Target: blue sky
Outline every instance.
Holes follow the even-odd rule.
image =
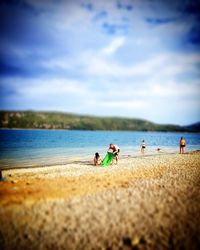
[[[98,0],[94,1],[76,0],[72,1],[62,0],[11,0],[9,1],[1,1],[0,6],[1,25],[0,30],[0,109],[7,110],[25,110],[60,111],[105,116],[118,116],[136,118],[141,118],[160,123],[168,123],[186,125],[200,121],[200,1],[186,0],[163,1],[155,0],[109,0]]]

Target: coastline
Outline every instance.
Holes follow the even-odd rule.
[[[85,153],[83,151],[82,155],[78,155],[64,156],[60,155],[53,159],[49,158],[47,161],[47,156],[36,159],[24,160],[20,160],[12,159],[12,162],[8,162],[10,163],[6,167],[3,161],[6,162],[6,160],[2,160],[2,163],[0,164],[0,168],[3,172],[5,170],[24,169],[43,168],[48,167],[48,168],[56,166],[63,166],[73,164],[84,164],[93,165],[93,155],[88,153],[90,152],[89,151]],[[153,146],[152,148],[154,149],[148,150],[146,151],[144,155],[141,154],[140,149],[135,150],[127,150],[126,153],[120,153],[120,160],[127,159],[141,158],[150,157],[156,157],[162,155],[173,155],[178,154],[178,152],[177,147],[165,148],[162,151],[158,152]],[[186,155],[187,154],[192,153],[200,150],[196,149],[187,149]],[[104,158],[106,154],[106,150],[103,154],[103,150],[100,150],[100,155]],[[64,157],[62,161],[59,160],[63,157]],[[92,151],[92,149],[89,150]]]
[[[42,164],[28,165],[29,166],[21,164],[20,165],[20,161],[16,166],[14,165],[6,167],[0,167],[0,168],[3,172],[5,170],[24,169],[41,168],[59,166],[63,166],[73,164],[84,164],[93,165],[93,162],[92,155],[90,160],[88,156],[85,156],[83,160],[80,159],[84,157],[77,156],[76,155],[66,160],[63,164],[57,163],[50,163]],[[138,151],[135,155],[127,154],[122,154],[120,155],[120,159],[144,158],[145,157],[156,156],[154,157],[161,155],[170,155],[177,154],[177,152],[173,151],[175,152],[156,152],[146,153],[143,155],[139,152]],[[190,153],[194,151],[190,151],[186,153]],[[32,161],[30,160],[29,162],[31,163]],[[105,154],[106,156],[106,153]]]
[[[93,165],[93,155],[89,154],[89,150],[86,154],[87,155],[74,155],[69,157],[65,157],[64,161],[59,163],[59,159],[63,157],[61,155],[57,157],[57,161],[51,159],[51,157],[47,162],[46,159],[47,157],[32,160],[20,161],[15,160],[17,159],[12,159],[13,163],[14,164],[10,163],[9,166],[3,166],[3,164],[1,164],[0,168],[3,172],[3,170],[20,169],[24,169],[41,168],[59,166],[63,166],[71,164],[84,164]],[[120,155],[120,159],[144,158],[145,157],[164,155],[170,155],[177,154],[177,149],[176,147],[165,150],[158,152],[154,147],[153,150],[147,150],[144,155],[141,154],[140,149],[135,150],[127,150],[126,153],[121,153]],[[103,155],[103,150],[99,150],[101,155],[103,159],[106,155],[106,151]],[[199,150],[188,150],[187,153],[191,153]],[[92,151],[91,147],[90,151]],[[45,160],[45,163],[41,163],[44,162]],[[134,153],[131,152],[133,151]],[[35,162],[34,164],[32,163]]]
[[[43,131],[74,131],[91,132],[137,132],[154,133],[172,133],[177,134],[175,133],[190,134],[200,134],[200,132],[198,131],[186,131],[166,130],[131,130],[111,130],[105,129],[107,130],[99,129],[100,130],[96,129],[92,130],[88,129],[76,129],[58,128],[19,128],[11,127],[13,128],[0,127],[0,130],[22,130]]]
[[[41,168],[4,170],[3,174],[6,178],[5,182],[0,182],[0,222],[2,226],[0,230],[0,242],[4,249],[51,249],[98,249],[102,248],[119,249],[181,249],[198,249],[200,244],[200,215],[199,169],[200,157],[200,150],[182,155],[177,154],[149,156],[137,158],[129,158],[121,159],[118,166],[114,165],[106,168],[93,166],[86,163],[75,163],[66,165]]]

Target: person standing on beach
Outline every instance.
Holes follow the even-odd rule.
[[[184,154],[184,149],[186,145],[185,139],[182,137],[181,136],[180,143],[180,154]]]
[[[144,154],[144,151],[146,147],[145,142],[146,141],[142,140],[141,147],[141,153]]]
[[[116,145],[112,144],[110,144],[109,149],[110,150],[112,150],[115,158],[116,164],[117,165],[119,157],[120,148]]]

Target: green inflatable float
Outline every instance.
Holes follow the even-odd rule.
[[[108,166],[112,163],[114,156],[112,152],[107,152],[107,153],[101,164],[103,166]]]

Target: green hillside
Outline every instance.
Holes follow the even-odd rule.
[[[161,125],[150,122],[145,120],[139,119],[133,119],[113,117],[101,117],[78,115],[68,113],[50,112],[40,112],[26,111],[22,112],[12,111],[0,111],[0,128],[7,128],[44,129],[57,129],[80,130],[115,130],[138,131],[190,131],[189,129],[176,125]]]

